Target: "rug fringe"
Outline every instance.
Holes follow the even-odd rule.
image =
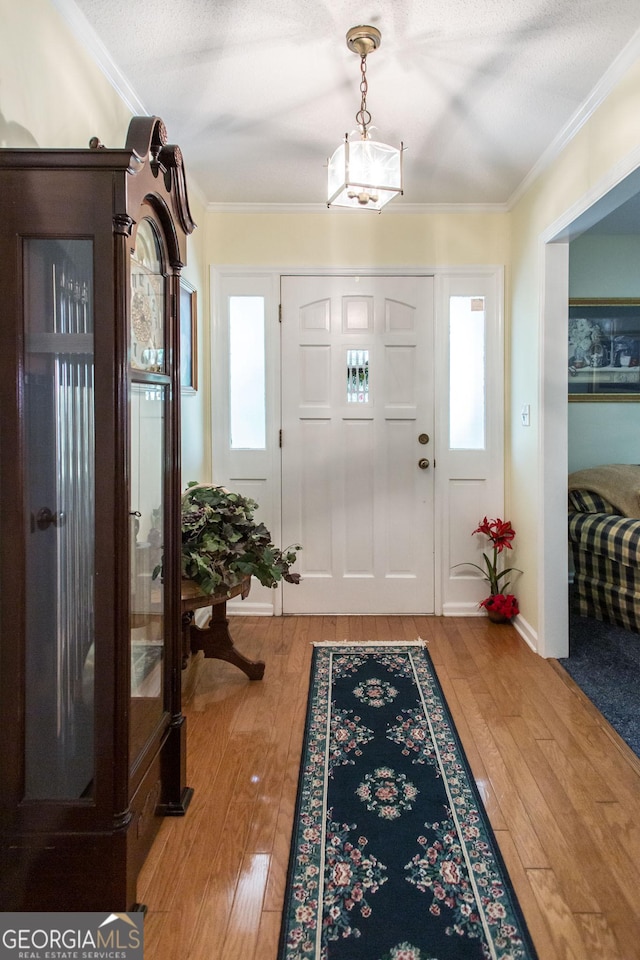
[[[315,647],[332,646],[336,646],[369,647],[389,646],[398,647],[406,647],[425,646],[430,642],[419,637],[415,640],[411,641],[352,641],[347,639],[341,640],[313,641],[311,645]]]

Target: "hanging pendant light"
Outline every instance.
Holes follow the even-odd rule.
[[[347,47],[360,56],[361,84],[361,104],[356,116],[360,137],[352,140],[347,135],[328,162],[328,206],[340,206],[358,209],[379,210],[397,195],[403,193],[402,142],[399,149],[372,139],[370,135],[371,115],[367,109],[366,100],[368,88],[366,73],[366,57],[380,46],[381,32],[372,26],[358,26],[350,29],[346,36]]]

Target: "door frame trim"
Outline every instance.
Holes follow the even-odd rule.
[[[480,264],[425,266],[327,266],[273,265],[265,266],[211,264],[210,269],[210,320],[211,338],[210,370],[214,368],[215,358],[221,355],[222,325],[218,319],[225,314],[220,293],[225,278],[270,280],[271,295],[266,306],[267,338],[278,338],[276,358],[267,369],[267,378],[277,381],[278,391],[267,388],[274,418],[277,422],[276,433],[282,421],[279,390],[281,372],[280,367],[279,325],[278,306],[281,300],[281,276],[308,276],[433,277],[435,286],[434,319],[434,344],[442,344],[444,318],[440,295],[444,278],[494,278],[498,295],[496,329],[504,346],[504,265]],[[444,524],[434,522],[434,589],[435,615],[481,615],[475,600],[463,606],[447,609],[443,565],[445,537]],[[282,614],[282,591],[271,591],[271,603],[251,603],[251,596],[243,602],[232,601],[228,606],[228,613],[274,615]],[[212,438],[210,473],[213,482],[223,482],[216,480],[216,438],[225,431],[225,411],[220,409],[212,385],[210,400]],[[274,499],[272,529],[276,542],[280,541],[282,526],[281,507],[277,495]],[[272,460],[272,481],[281,493],[282,482],[280,458],[276,450]],[[434,385],[437,397],[442,389],[443,370],[436,357]],[[442,460],[442,431],[437,428],[434,443],[434,460]],[[507,399],[503,381],[502,434],[504,440]],[[437,502],[444,478],[436,474],[434,495]],[[499,500],[504,499],[504,442],[502,478]],[[268,355],[275,354],[267,342]],[[503,509],[502,504],[497,504],[496,509]]]

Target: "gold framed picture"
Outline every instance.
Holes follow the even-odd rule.
[[[571,298],[569,302],[568,337],[568,401],[624,402],[640,400],[640,300],[623,298],[603,299],[584,299]]]

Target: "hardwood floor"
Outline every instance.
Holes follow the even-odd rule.
[[[483,618],[383,617],[314,617],[262,618],[234,617],[230,625],[237,647],[247,656],[266,660],[265,679],[251,683],[238,669],[218,661],[199,661],[190,668],[197,684],[184,709],[188,719],[188,783],[196,792],[186,818],[166,819],[139,878],[138,898],[149,907],[145,927],[145,960],[275,960],[302,743],[312,641],[327,640],[426,640],[541,960],[638,960],[640,953],[640,764],[557,663],[535,656],[511,626],[493,625]]]

